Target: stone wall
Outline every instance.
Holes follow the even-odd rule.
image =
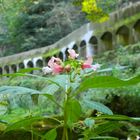
[[[110,15],[110,19],[107,21],[103,23],[89,23],[76,30],[60,40],[54,44],[43,48],[35,49],[30,51],[17,54],[1,58],[0,59],[0,74],[7,73],[13,73],[19,71],[19,69],[33,67],[42,67],[47,65],[47,63],[51,56],[55,56],[60,57],[63,61],[67,59],[67,52],[68,48],[72,48],[76,50],[76,52],[80,54],[80,57],[86,58],[84,57],[90,56],[97,55],[107,50],[113,49],[120,46],[124,46],[129,44],[133,44],[140,41],[140,2],[135,2],[137,3],[132,3],[128,5],[128,6],[117,11],[111,14]]]

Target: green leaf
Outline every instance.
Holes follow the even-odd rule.
[[[81,114],[81,112],[82,112],[80,103],[75,99],[72,99],[68,100],[69,101],[65,104],[66,106],[66,110],[67,122],[68,126],[72,126],[74,122],[75,124],[76,120],[77,122],[79,118]]]
[[[9,76],[14,77],[23,76],[27,76],[25,74],[21,73],[14,73],[10,74],[4,74],[0,76]]]
[[[88,77],[84,78],[82,82],[81,83],[80,87],[78,88],[77,93],[87,90],[91,88],[115,88],[127,86],[138,84],[140,81],[140,76],[135,77],[130,79],[125,80],[121,80],[112,76],[93,76],[95,77],[91,76],[93,77]]]
[[[92,137],[92,140],[120,140],[118,138],[107,136],[101,136],[97,137]]]
[[[119,121],[136,121],[140,122],[140,118],[136,118],[130,117],[123,115],[102,115],[94,118],[93,116],[93,119],[98,120],[106,120]]]
[[[44,93],[51,94],[52,95],[58,91],[60,87],[59,86],[55,84],[50,84],[52,85],[49,85],[43,89],[42,88],[42,92],[46,92]]]
[[[34,94],[39,94],[40,92],[41,91],[31,89],[29,88],[22,87],[16,86],[1,86],[0,89],[0,94],[29,94],[27,93]]]
[[[29,118],[26,118],[12,124],[7,127],[5,131],[6,132],[10,131],[15,130],[21,129],[26,130],[31,128],[32,123],[43,119],[43,117],[33,117]]]
[[[54,97],[50,94],[44,93],[45,94],[41,94],[45,96],[54,103],[59,107],[62,109],[64,108],[58,103],[57,102]]]
[[[66,88],[66,84],[69,89],[70,84],[68,75],[56,75],[53,79],[52,77],[52,81],[54,81],[56,83],[65,90]]]
[[[41,70],[41,68],[24,68],[26,69],[21,69],[20,68],[19,73],[28,73],[33,71],[34,70]]]
[[[105,133],[105,134],[121,127],[123,124],[122,124],[118,122],[110,121],[104,121],[106,120],[102,121],[96,122],[94,126],[90,129],[85,129],[83,133],[84,137],[85,135],[85,140],[93,139],[97,139],[96,138],[98,139],[100,136],[98,135],[103,135]],[[103,138],[104,137],[105,138],[104,136],[101,137]],[[107,138],[109,137],[105,137]]]
[[[57,136],[57,134],[56,129],[53,129],[49,131],[45,134],[43,139],[40,139],[43,140],[45,139],[46,140],[55,140]]]
[[[47,118],[40,116],[35,116],[37,117],[32,117],[23,119],[19,121],[9,125],[6,129],[5,132],[16,130],[22,129],[23,130],[29,131],[34,129],[37,128],[42,127],[42,124],[44,128],[46,125],[46,129],[47,127],[52,128],[54,128],[58,126],[59,124],[60,126],[60,123],[57,119],[53,118]]]
[[[3,132],[6,128],[6,124],[0,122],[0,131]]]
[[[118,122],[111,121],[107,122],[109,121],[105,122],[104,120],[104,122],[99,124],[100,125],[96,125],[96,127],[94,129],[94,133],[98,135],[101,134],[108,132],[110,132],[115,129],[119,128],[123,125]]]
[[[87,107],[89,107],[91,109],[95,109],[100,112],[107,114],[112,115],[113,113],[109,108],[102,104],[98,102],[92,101],[85,101]]]
[[[13,78],[18,76],[28,76],[28,77],[39,78],[39,79],[42,79],[48,81],[48,83],[54,84],[62,88],[64,87],[65,82],[64,79],[60,82],[60,80],[57,79],[57,80],[53,78],[46,78],[46,77],[42,77],[43,76],[33,75],[33,74],[28,74],[28,73],[12,73],[12,74],[3,74],[3,75],[0,75],[2,77],[2,76],[8,76]],[[61,83],[64,83],[62,86]],[[67,79],[65,78],[65,79]],[[62,81],[63,81],[63,82]],[[59,83],[60,83],[60,84]]]

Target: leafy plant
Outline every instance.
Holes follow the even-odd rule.
[[[34,135],[35,136],[39,137],[43,140],[48,140],[63,139],[61,140],[78,139],[86,140],[93,139],[112,139],[117,140],[118,138],[107,136],[105,134],[115,129],[115,130],[123,126],[125,121],[134,122],[139,122],[140,118],[134,118],[121,115],[114,115],[112,111],[106,106],[98,102],[90,100],[85,100],[85,104],[89,108],[93,110],[98,110],[96,116],[88,116],[83,115],[82,108],[81,104],[78,97],[81,93],[86,91],[90,89],[95,89],[100,88],[104,89],[109,88],[115,88],[134,85],[140,82],[140,75],[129,79],[123,80],[116,78],[112,76],[97,76],[96,72],[99,68],[99,64],[92,65],[92,58],[90,57],[84,61],[76,59],[78,55],[73,49],[68,49],[69,57],[67,61],[63,62],[58,58],[53,57],[48,61],[48,66],[43,68],[44,75],[45,74],[53,73],[54,76],[50,77],[43,77],[25,73],[26,71],[21,71],[22,73],[9,74],[8,76],[27,76],[36,78],[45,79],[50,85],[46,88],[41,91],[20,87],[10,86],[6,86],[0,87],[0,93],[3,94],[7,93],[22,94],[38,95],[42,95],[46,97],[58,106],[56,107],[61,109],[61,113],[56,116],[51,116],[39,114],[40,115],[32,115],[22,119],[19,121],[12,124],[8,124],[6,130],[5,128],[5,133],[11,131],[20,129],[31,132],[33,140]],[[56,93],[62,96],[62,101],[56,100],[55,97],[55,93]],[[27,71],[28,73],[30,69],[28,69]],[[90,71],[86,70],[90,69]]]

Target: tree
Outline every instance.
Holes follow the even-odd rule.
[[[97,22],[102,22],[106,21],[109,17],[108,14],[117,7],[115,7],[115,6],[117,2],[117,0],[103,0],[105,1],[101,0],[77,0],[73,1],[74,4],[81,7],[81,9],[85,14],[86,12],[87,17],[90,21]]]

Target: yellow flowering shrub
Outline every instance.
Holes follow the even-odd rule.
[[[103,22],[107,20],[108,20],[109,17],[107,13],[105,13],[99,6],[98,8],[97,1],[98,0],[83,0],[81,4],[82,4],[82,11],[86,13],[87,14],[87,18],[91,20],[91,21],[98,22]]]

